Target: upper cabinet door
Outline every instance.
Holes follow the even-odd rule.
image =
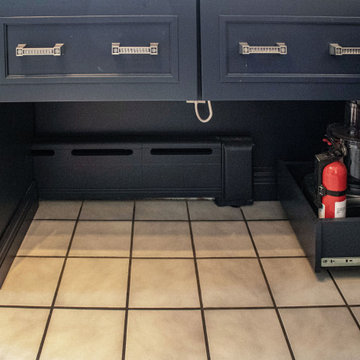
[[[308,1],[303,1],[292,7],[287,2],[271,0],[266,2],[260,0],[248,1],[226,0],[222,1],[208,0],[201,0],[202,59],[203,73],[203,98],[213,100],[328,100],[360,98],[360,6],[340,10],[340,3],[336,0],[330,6],[327,2],[314,0],[311,5]]]
[[[105,10],[102,6],[92,8],[90,16],[89,9],[79,9],[77,14],[71,7],[68,13],[62,8],[52,13],[48,7],[35,6],[35,10],[28,9],[29,13],[21,16],[7,16],[0,18],[1,26],[0,42],[5,56],[0,59],[0,101],[56,101],[89,100],[182,100],[197,98],[197,33],[196,2],[189,0],[182,1],[180,5],[174,0],[150,0],[142,2],[132,2],[126,1],[122,8],[114,4],[113,8]]]

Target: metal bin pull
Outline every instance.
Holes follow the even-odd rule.
[[[360,55],[360,47],[344,47],[336,43],[330,43],[329,46],[329,51],[330,55],[334,56],[351,55]]]
[[[287,55],[287,46],[286,44],[282,42],[278,42],[275,46],[251,46],[246,42],[239,42],[239,53],[242,55],[259,54],[263,54],[265,55],[270,54]]]
[[[150,47],[138,47],[120,46],[120,43],[112,43],[112,54],[113,56],[122,55],[148,55],[157,56],[159,53],[159,44],[157,43],[150,43]]]
[[[54,47],[50,48],[28,48],[27,49],[26,44],[18,44],[16,48],[16,57],[31,56],[61,56],[62,54],[62,49],[64,45],[63,43],[56,43]]]

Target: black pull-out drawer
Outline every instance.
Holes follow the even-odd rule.
[[[303,180],[306,175],[313,172],[312,163],[288,163],[280,162],[278,175],[279,189],[279,197],[292,225],[300,243],[313,266],[316,272],[324,268],[339,266],[339,267],[360,265],[360,243],[359,239],[360,227],[360,207],[358,206],[354,209],[348,208],[348,217],[343,219],[318,219],[316,211],[303,190],[305,186]]]

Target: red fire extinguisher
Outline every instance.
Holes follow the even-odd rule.
[[[319,192],[322,197],[321,201],[322,205],[319,209],[319,218],[346,218],[346,200],[347,178],[347,167],[340,161],[335,161],[323,167],[322,176],[322,182],[319,188]]]

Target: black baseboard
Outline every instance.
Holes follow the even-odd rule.
[[[239,206],[242,205],[250,205],[252,201],[243,202],[235,201],[232,203],[228,201],[224,202],[221,201],[222,196],[221,189],[193,190],[174,189],[171,191],[164,191],[153,189],[142,190],[138,189],[131,190],[117,189],[67,189],[45,188],[39,188],[39,194],[40,198],[46,200],[134,200],[153,197],[163,198],[170,197],[177,198],[187,197],[202,198],[216,198],[218,204],[222,206],[227,205]],[[277,190],[277,176],[274,168],[255,168],[254,175],[254,201],[269,201],[278,199]]]
[[[38,207],[38,200],[36,187],[35,183],[32,183],[26,193],[9,223],[0,239],[0,288],[4,281],[13,261],[30,225]]]
[[[278,199],[277,188],[277,177],[276,173],[275,168],[268,167],[270,168],[255,168],[254,177],[254,197],[255,201],[270,201]]]
[[[44,142],[40,140],[33,145],[34,175],[38,185],[40,198],[55,199],[111,199],[175,197],[209,197],[218,199],[221,205],[240,205],[251,202],[253,198],[252,187],[252,163],[253,141],[247,137],[214,137],[207,139],[192,139],[180,138],[166,141],[149,136],[141,140],[114,142],[95,142],[86,144],[78,141],[62,142]]]
[[[214,196],[219,197],[221,196],[221,189],[195,190],[174,189],[170,191],[169,190],[149,189],[144,190],[142,189],[95,189],[65,189],[43,188],[39,188],[39,197],[43,200],[137,200],[155,198],[189,198],[194,197],[209,198]]]

